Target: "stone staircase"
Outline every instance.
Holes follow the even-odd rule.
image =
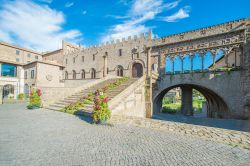
[[[57,101],[56,103],[52,104],[45,108],[56,111],[58,111],[66,107],[72,103],[75,103],[81,99],[79,98],[86,96],[91,93],[93,93],[97,90],[104,87],[108,84],[115,82],[115,81],[119,79],[111,79],[104,81],[89,88],[81,91],[70,96],[61,100]],[[107,90],[105,94],[107,96],[112,100],[114,97],[123,91],[137,80],[138,79],[132,78],[126,81],[118,87],[115,88],[111,90]],[[92,114],[94,107],[94,103],[93,101],[89,102],[91,103],[85,104],[84,108],[83,108],[75,113],[77,115],[92,116]]]

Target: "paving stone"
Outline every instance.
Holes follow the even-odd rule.
[[[40,109],[41,110],[25,110],[22,106],[12,107],[0,106],[0,165],[7,166],[22,165],[26,166],[43,165],[49,166],[60,165],[98,165],[179,165],[216,165],[235,166],[240,165],[245,166],[250,165],[250,151],[231,146],[221,143],[214,142],[179,134],[172,132],[166,132],[144,128],[141,128],[125,124],[115,124],[114,126],[104,125],[103,126],[93,125],[89,123],[90,119],[81,118],[68,114]]]

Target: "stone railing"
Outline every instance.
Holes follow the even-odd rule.
[[[120,124],[133,125],[139,127],[148,128],[163,131],[170,132],[174,132],[180,134],[184,134],[190,136],[199,137],[207,140],[225,143],[234,146],[238,146],[242,148],[249,149],[250,151],[250,132],[244,132],[225,129],[210,127],[201,126],[195,125],[176,122],[165,121],[152,119],[140,118],[136,117],[116,116],[112,116],[111,120],[110,121],[111,124]]]
[[[43,94],[42,97],[43,106],[45,107],[53,103],[54,103],[59,100],[67,97],[76,93],[80,91],[91,87],[106,80],[111,79],[116,77],[111,76],[107,76],[107,77],[101,79],[97,79],[92,81],[89,81],[82,85],[83,86],[73,87],[36,87],[40,89],[41,89]]]
[[[112,115],[116,114],[123,115],[128,115],[132,116],[145,117],[146,113],[145,112],[145,97],[144,93],[145,89],[144,90],[146,76],[143,76],[143,77],[139,79],[132,84],[127,88],[119,94],[109,102],[109,108],[111,109]]]

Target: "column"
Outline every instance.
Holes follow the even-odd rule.
[[[192,98],[192,87],[188,86],[183,86],[181,87],[182,93],[182,100],[181,113],[184,115],[188,116],[192,116],[193,114]]]
[[[3,85],[0,85],[0,105],[3,104]]]
[[[104,57],[103,55],[104,61],[103,73],[103,77],[106,77],[107,75],[107,55],[105,55]]]
[[[147,49],[147,76],[150,77],[151,75],[151,52],[152,48],[148,48],[150,49]]]
[[[161,75],[165,75],[166,71],[165,70],[166,62],[166,58],[164,53],[160,53],[159,58],[159,62],[160,60],[159,65],[159,74]]]
[[[0,61],[0,78],[2,75],[2,63]]]

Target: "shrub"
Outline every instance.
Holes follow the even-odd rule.
[[[26,97],[27,96],[23,93],[20,93],[18,96],[18,100],[24,100]]]
[[[42,105],[41,100],[41,96],[42,94],[40,89],[36,90],[37,89],[33,89],[30,94],[29,100],[29,104],[28,104],[27,108],[30,109],[40,108]]]
[[[108,104],[109,98],[105,96],[101,90],[97,90],[95,94],[95,98],[94,100],[95,106],[93,114],[93,122],[96,123],[101,123],[105,122],[111,117],[111,113],[108,107]]]

